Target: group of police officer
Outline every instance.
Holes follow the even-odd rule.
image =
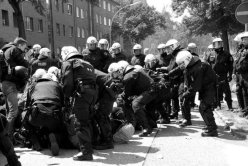
[[[191,42],[185,50],[176,39],[171,39],[165,44],[159,44],[157,48],[160,56],[159,58],[152,54],[142,54],[142,47],[139,43],[133,46],[133,56],[129,64],[128,57],[123,54],[119,43],[114,43],[109,49],[109,42],[105,39],[98,40],[92,36],[87,39],[87,47],[80,53],[74,46],[64,46],[61,50],[61,59],[55,60],[51,58],[51,51],[47,48],[42,48],[37,44],[33,46],[32,51],[26,51],[27,41],[21,38],[16,38],[14,42],[6,44],[2,49],[5,65],[1,65],[2,70],[1,79],[2,89],[5,99],[7,114],[7,119],[1,115],[0,129],[1,134],[0,144],[1,150],[8,160],[9,165],[20,165],[13,149],[12,141],[15,141],[14,126],[18,116],[22,113],[22,127],[26,131],[20,135],[30,142],[31,146],[36,150],[41,150],[43,146],[49,146],[53,155],[59,155],[59,147],[66,147],[69,143],[73,146],[79,148],[81,152],[73,157],[74,160],[93,160],[93,149],[101,150],[114,148],[113,142],[127,142],[132,136],[135,129],[141,130],[140,137],[150,136],[152,129],[157,127],[157,123],[168,124],[171,119],[178,119],[178,112],[182,110],[182,118],[179,122],[180,127],[191,125],[191,108],[195,106],[194,102],[196,93],[199,92],[199,111],[206,125],[203,129],[202,136],[218,136],[217,127],[213,114],[213,109],[220,105],[224,93],[229,110],[233,110],[229,83],[232,79],[234,73],[236,75],[238,100],[243,116],[247,116],[247,106],[248,98],[247,94],[248,78],[246,70],[248,66],[247,60],[248,36],[247,32],[240,35],[238,57],[233,64],[233,57],[223,50],[223,41],[219,38],[214,39],[207,56],[202,59],[196,54],[197,45]],[[23,92],[22,97],[18,98],[19,91]]]

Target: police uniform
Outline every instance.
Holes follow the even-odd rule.
[[[98,86],[98,97],[97,102],[98,108],[95,113],[94,118],[96,121],[100,129],[100,138],[101,138],[99,142],[93,142],[94,148],[100,150],[113,148],[113,147],[112,136],[113,138],[111,124],[109,117],[110,113],[111,113],[113,108],[113,104],[115,100],[115,96],[107,90],[107,86],[110,86],[112,82],[111,76],[98,70],[95,70],[96,78],[96,82]],[[97,136],[98,135],[94,136],[96,138]]]
[[[47,71],[52,65],[52,61],[48,56],[40,55],[39,55],[38,59],[33,62],[31,66],[31,74],[33,75],[38,68],[43,69]]]
[[[140,55],[136,55],[132,57],[131,62],[130,64],[134,66],[135,65],[139,65],[143,67],[145,64],[144,59],[145,61],[145,55],[143,54],[138,54]]]
[[[89,50],[88,48],[84,49],[82,53],[85,61],[88,61],[95,69],[105,72],[107,72],[108,64],[109,59],[111,58],[109,52],[106,50],[101,50],[101,49],[97,47],[95,50]]]
[[[74,55],[68,59],[64,62],[63,62],[61,71],[62,75],[63,91],[66,98],[72,97],[73,103],[73,112],[76,117],[76,122],[75,126],[76,130],[76,134],[79,140],[80,149],[83,155],[73,158],[76,160],[93,160],[92,154],[91,135],[91,121],[90,121],[96,99],[96,76],[94,72],[94,67],[89,63],[83,60],[83,57],[80,55]]]
[[[223,48],[220,48],[215,51],[216,53],[216,57],[214,61],[215,62],[208,61],[212,66],[214,71],[215,71],[218,76],[218,95],[219,103],[223,98],[223,93],[225,93],[225,99],[227,103],[229,109],[232,109],[232,103],[231,92],[230,87],[228,82],[230,81],[232,77],[233,67],[233,59],[231,55],[227,52],[224,51]]]
[[[236,58],[237,57],[235,61],[234,60],[233,74],[237,75],[236,76],[236,93],[238,101],[239,107],[242,111],[245,108],[244,105],[243,91],[243,88],[245,88],[242,83],[242,78],[240,73],[238,72],[236,67],[237,67],[241,57],[242,57],[243,48],[241,48],[241,50],[240,48],[236,54]]]
[[[199,98],[200,102],[199,111],[207,127],[207,129],[203,134],[202,132],[202,136],[217,136],[217,125],[216,125],[213,113],[213,106],[215,101],[216,89],[215,91],[216,82],[216,78],[215,73],[212,69],[211,66],[206,63],[200,61],[200,59],[198,58],[193,57],[193,58],[188,65],[185,71],[185,75],[187,78],[187,82],[188,88],[186,92],[184,92],[183,97],[187,98],[189,96],[193,93],[198,91],[199,93]]]
[[[239,80],[242,90],[244,104],[244,108],[243,110],[244,116],[247,116],[248,114],[248,73],[247,75],[248,67],[248,48],[244,48],[246,49],[243,49],[240,56],[237,60],[236,66],[235,67],[237,72],[239,76]]]
[[[146,109],[148,110],[146,112],[145,107],[146,106],[154,100],[156,96],[152,91],[151,93],[151,86],[153,82],[152,78],[149,77],[142,69],[138,69],[138,70],[131,66],[127,66],[123,74],[123,78],[124,92],[123,98],[128,104],[128,100],[130,102],[133,110],[134,111],[137,123],[142,125],[143,129],[144,129],[140,136],[146,136],[151,133],[151,125],[150,120],[153,120],[148,115],[150,110]],[[134,98],[131,102],[130,99],[131,97],[135,97]]]
[[[126,61],[127,59],[126,55],[122,54],[124,53],[119,52],[118,54],[114,54],[112,58],[112,62],[116,62],[116,63],[122,60]]]
[[[178,52],[182,50],[182,48],[177,48],[168,56],[171,56],[171,59],[167,69],[168,71],[173,85],[172,90],[173,95],[172,100],[172,104],[173,110],[172,108],[171,118],[178,118],[178,113],[180,108],[179,107],[179,87],[182,82],[183,84],[183,72],[179,69],[177,64],[176,63],[176,57]]]

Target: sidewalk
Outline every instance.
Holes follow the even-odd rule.
[[[241,139],[248,139],[248,119],[241,117],[239,117],[240,113],[238,112],[234,112],[228,111],[228,108],[225,102],[220,104],[222,105],[222,106],[221,110],[214,111],[214,114],[220,118],[223,122],[225,125],[225,129],[230,131],[233,135]],[[234,110],[237,110],[238,106],[238,102],[235,93],[232,93],[233,105]]]

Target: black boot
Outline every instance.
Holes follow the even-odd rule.
[[[156,121],[158,122],[156,123],[161,124],[170,124],[170,119],[169,118],[167,119],[162,118]]]
[[[146,128],[148,129],[143,129],[142,133],[139,134],[139,137],[145,137],[149,136],[152,132],[152,129],[150,128]]]
[[[205,137],[218,137],[218,133],[217,130],[206,130],[200,134],[202,135],[200,136]]]
[[[78,161],[91,161],[93,160],[92,149],[90,143],[88,143],[84,146],[83,144],[80,148],[81,149],[81,153],[77,155],[73,156],[73,160]]]
[[[57,142],[55,134],[51,133],[49,135],[50,145],[50,149],[53,156],[57,156],[59,153],[59,146]]]

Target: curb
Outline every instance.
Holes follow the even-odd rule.
[[[235,127],[233,122],[232,122],[228,119],[220,115],[221,114],[216,111],[213,111],[216,116],[217,114],[217,116],[224,124],[224,128],[225,130],[229,130],[232,135],[244,140],[248,140],[248,132],[244,131],[241,130]]]

